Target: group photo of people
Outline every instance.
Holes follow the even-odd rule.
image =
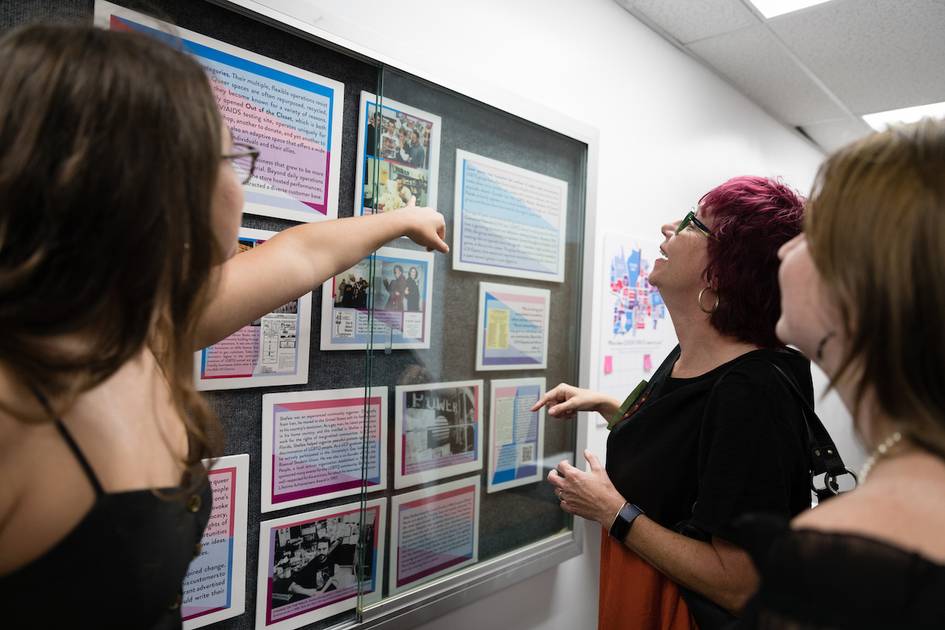
[[[366,139],[366,155],[371,156],[421,169],[427,168],[432,127],[432,123],[385,106],[380,113],[376,104],[368,104],[368,117]]]
[[[335,285],[334,302],[336,306],[347,308],[367,309],[370,295],[369,289],[370,285],[368,280],[361,276],[358,276],[353,273],[347,273],[337,277]]]

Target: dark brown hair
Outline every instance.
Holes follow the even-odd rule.
[[[155,353],[191,442],[186,464],[191,471],[217,448],[220,438],[219,424],[193,386],[193,366],[196,321],[208,298],[212,266],[222,258],[211,228],[211,199],[220,165],[221,121],[208,80],[199,64],[187,55],[146,35],[108,31],[80,25],[33,25],[14,30],[0,41],[0,240],[0,359],[19,380],[67,406],[81,393],[103,382],[148,344]]]
[[[831,385],[850,378],[855,387],[857,401],[862,401],[868,389],[874,392],[879,409],[895,420],[912,439],[945,455],[945,267],[945,123],[928,119],[917,124],[891,128],[840,149],[821,165],[810,201],[806,230],[812,259],[838,309],[848,345]]]

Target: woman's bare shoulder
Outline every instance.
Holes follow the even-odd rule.
[[[91,506],[94,496],[77,464],[71,457],[53,422],[25,422],[0,413],[0,474],[5,482],[0,485],[0,574],[6,574],[38,557],[65,535]]]
[[[26,473],[22,470],[21,457],[29,435],[28,428],[23,422],[0,410],[0,476],[4,481],[0,486],[0,532],[3,528],[9,513],[23,489]]]
[[[916,552],[938,562],[945,562],[945,541],[940,533],[945,527],[945,510],[939,501],[929,501],[929,496],[941,496],[945,491],[945,479],[896,477],[876,481],[823,503],[814,509],[803,513],[791,521],[794,529],[808,529],[841,534],[845,533],[868,537],[907,550]]]

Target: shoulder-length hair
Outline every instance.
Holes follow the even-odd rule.
[[[782,182],[762,177],[744,176],[731,179],[710,191],[700,199],[700,207],[706,215],[713,217],[713,235],[708,244],[708,263],[705,272],[706,280],[720,297],[718,306],[709,318],[712,326],[722,334],[763,347],[776,347],[782,345],[775,335],[775,327],[780,315],[781,303],[778,275],[779,261],[776,253],[782,245],[801,232],[803,220],[803,199],[793,190]]]
[[[927,119],[914,125],[894,127],[846,146],[830,156],[820,168],[811,197],[806,232],[812,259],[839,314],[848,345],[830,385],[849,379],[855,385],[857,402],[871,389],[881,411],[895,420],[914,440],[945,455],[945,267],[945,122]]]

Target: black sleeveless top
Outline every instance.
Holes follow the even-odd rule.
[[[729,538],[728,529],[732,521],[741,514],[766,511],[789,517],[810,507],[811,497],[808,467],[806,427],[801,407],[772,364],[776,364],[789,375],[811,404],[813,395],[809,361],[796,351],[785,349],[760,349],[747,353],[695,378],[675,378],[668,376],[679,354],[677,346],[656,372],[646,402],[612,429],[607,442],[606,470],[617,490],[659,524],[672,530],[684,521],[705,539],[712,535]]]
[[[761,576],[760,588],[732,629],[795,630],[882,630],[945,629],[945,565],[935,563],[917,554],[866,536],[806,529],[792,530],[785,519],[771,516],[749,516],[737,522],[738,542],[750,553]]]
[[[164,629],[181,628],[182,582],[191,561],[199,552],[199,544],[210,515],[212,496],[209,484],[204,483],[198,493],[182,498],[160,496],[179,492],[180,488],[105,493],[80,448],[57,417],[56,426],[79,462],[95,491],[96,498],[92,508],[70,532],[42,556],[0,579],[0,612],[3,628],[109,628]]]

